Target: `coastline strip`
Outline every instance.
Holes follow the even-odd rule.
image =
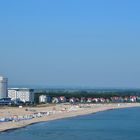
[[[0,127],[0,132],[5,132],[18,129],[21,128],[23,128],[27,126],[42,122],[45,122],[55,120],[66,118],[69,118],[79,116],[91,114],[103,111],[111,110],[116,109],[126,108],[135,107],[140,107],[140,103],[122,103],[120,104],[105,104],[93,105],[95,104],[89,105],[91,104],[87,105],[91,108],[79,108],[78,110],[66,111],[67,112],[56,113],[51,115],[38,118],[36,118],[29,120],[22,121],[16,122],[4,122],[0,123],[1,124]],[[61,108],[65,107],[65,105],[61,105]],[[45,107],[44,109],[46,109]],[[60,110],[58,111],[60,112]]]

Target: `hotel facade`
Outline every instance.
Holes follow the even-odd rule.
[[[28,102],[29,102],[33,103],[34,101],[34,90],[33,89],[23,88],[12,88],[8,89],[8,97],[12,99],[10,100],[19,100],[25,103]]]

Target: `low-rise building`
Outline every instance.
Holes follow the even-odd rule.
[[[1,99],[0,100],[0,104],[1,106],[8,105],[12,105],[13,103],[11,100],[11,98],[3,98]]]
[[[60,98],[58,97],[53,97],[52,102],[53,103],[57,103],[55,104],[60,103]]]
[[[51,103],[51,97],[46,95],[40,95],[39,98],[39,103]]]
[[[60,102],[62,103],[66,103],[66,98],[67,97],[63,96],[58,97],[60,98]]]
[[[33,103],[34,101],[34,90],[33,89],[23,88],[12,88],[8,89],[8,97],[12,99],[10,100],[19,100],[25,103],[25,102],[29,102]]]
[[[47,96],[46,95],[43,95],[39,96],[39,103],[47,103]]]

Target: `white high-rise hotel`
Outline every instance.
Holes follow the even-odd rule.
[[[0,99],[5,98],[9,97],[8,96],[8,89],[7,91],[8,83],[8,78],[7,78],[0,76]]]
[[[34,102],[34,90],[33,89],[23,88],[11,88],[9,89],[8,90],[8,97],[12,99],[10,100],[15,100],[19,99],[20,101],[27,102]]]

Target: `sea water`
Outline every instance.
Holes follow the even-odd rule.
[[[123,109],[111,110],[88,115],[64,119],[52,121],[44,123],[40,123],[25,127],[20,129],[2,133],[0,133],[0,140],[56,140],[108,140],[140,140],[140,108],[126,108],[128,109]]]

